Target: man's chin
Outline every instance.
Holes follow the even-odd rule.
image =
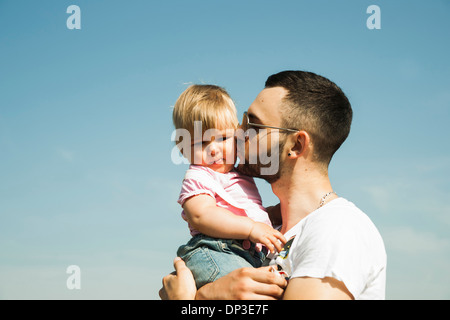
[[[262,175],[261,172],[261,166],[257,164],[243,164],[239,163],[235,170],[242,174],[253,177],[258,178],[260,178],[267,181],[267,182],[271,184],[277,181],[280,177],[279,169],[275,174],[269,175]]]

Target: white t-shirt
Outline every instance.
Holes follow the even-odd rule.
[[[270,264],[277,264],[284,274],[290,278],[303,277],[321,278],[332,277],[343,282],[355,299],[365,300],[385,299],[386,267],[386,254],[383,241],[377,229],[368,216],[361,211],[352,203],[343,198],[337,198],[311,213],[284,234],[288,242],[280,253],[274,257]]]

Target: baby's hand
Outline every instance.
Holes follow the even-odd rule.
[[[283,234],[264,223],[258,222],[254,222],[253,227],[250,232],[249,236],[249,240],[255,243],[260,243],[264,245],[269,249],[272,254],[276,251],[280,252],[282,249],[282,243],[283,245],[287,242]]]

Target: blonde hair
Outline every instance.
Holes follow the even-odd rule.
[[[202,133],[209,129],[216,129],[220,130],[229,129],[236,129],[239,124],[237,117],[237,113],[235,105],[226,90],[218,86],[212,85],[191,85],[181,94],[174,105],[173,114],[173,122],[176,129],[186,129],[192,134],[194,131],[194,125],[195,121],[200,121],[202,126]]]

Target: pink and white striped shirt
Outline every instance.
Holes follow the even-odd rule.
[[[201,194],[205,194],[209,195],[215,199],[217,206],[227,209],[233,213],[240,216],[246,216],[258,222],[262,222],[272,226],[267,213],[262,205],[262,201],[259,193],[253,178],[241,174],[233,170],[227,173],[222,173],[216,172],[209,168],[203,166],[191,165],[187,171],[183,182],[178,202],[182,206],[188,198]],[[201,233],[189,225],[191,236]],[[182,211],[182,218],[187,221],[184,211]]]

